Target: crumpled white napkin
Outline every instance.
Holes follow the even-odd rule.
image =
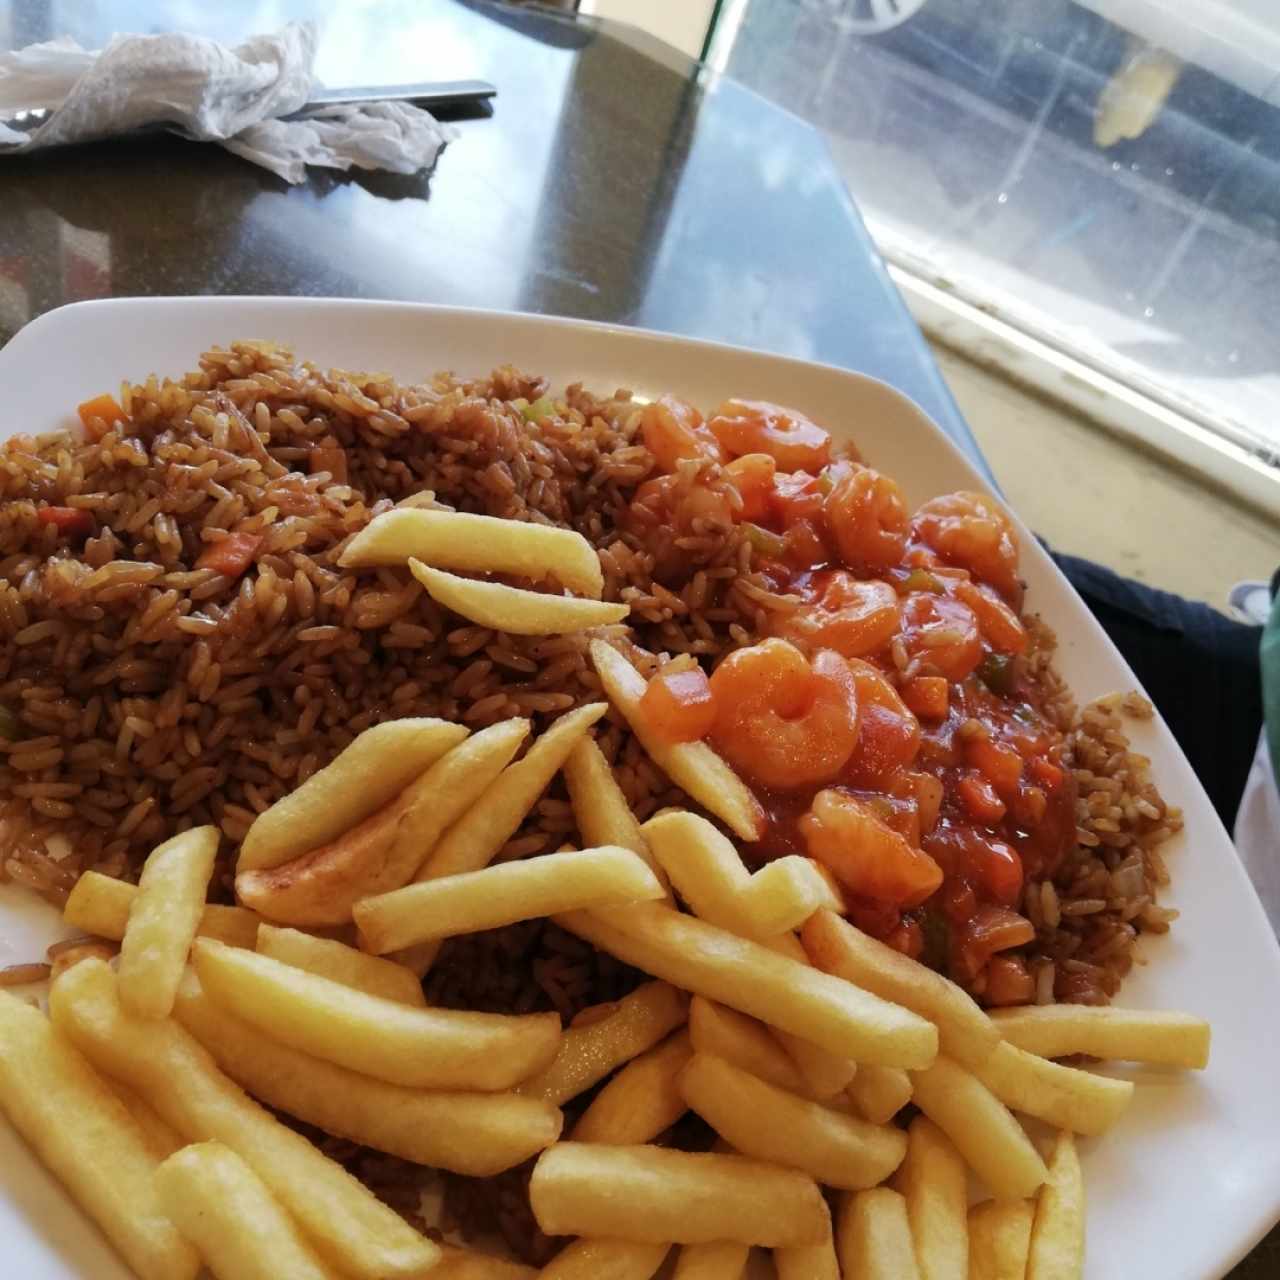
[[[303,108],[314,86],[315,33],[311,24],[290,23],[278,32],[255,36],[233,48],[202,37],[186,35],[116,35],[102,51],[86,51],[68,37],[0,55],[0,157],[43,147],[103,138],[147,126],[162,126],[194,139],[215,142],[295,184],[304,181],[306,165],[346,169],[354,166],[409,174],[431,166],[443,145],[458,135],[423,109],[401,101],[317,108],[298,121],[278,119]],[[51,108],[51,116],[30,133],[3,125],[4,118],[32,108]]]

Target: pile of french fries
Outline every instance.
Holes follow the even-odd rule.
[[[529,1200],[541,1231],[570,1240],[540,1274],[553,1280],[649,1280],[673,1253],[676,1280],[737,1280],[754,1250],[769,1250],[779,1280],[1063,1280],[1083,1274],[1085,1197],[1075,1135],[1099,1136],[1121,1119],[1135,1085],[1053,1060],[1077,1055],[1200,1069],[1208,1062],[1209,1026],[1190,1015],[1056,1005],[986,1013],[951,981],[858,931],[841,916],[842,897],[818,864],[797,855],[749,872],[731,838],[704,815],[674,809],[639,824],[590,729],[610,708],[602,701],[566,713],[526,747],[530,723],[515,718],[477,732],[429,718],[392,721],[364,732],[328,766],[258,817],[239,850],[236,907],[205,904],[220,834],[209,826],[180,833],[150,854],[137,887],[88,872],[69,895],[64,918],[90,937],[59,957],[45,1013],[0,991],[0,1108],[142,1280],[192,1278],[203,1264],[219,1279],[512,1280],[533,1270],[422,1234],[272,1112],[425,1167],[483,1178],[534,1160]],[[652,978],[619,1002],[586,1010],[566,1029],[557,1014],[500,1015],[429,1007],[420,982],[445,938],[544,917]],[[519,525],[539,546],[478,524],[466,539],[448,521],[485,519],[409,508],[375,519],[346,551],[354,565],[431,560],[448,568],[539,576],[599,596],[598,568],[562,530]],[[597,640],[591,650],[605,695],[672,779],[739,838],[758,835],[759,803],[706,744],[651,743],[637,709],[643,682],[620,652]],[[564,774],[582,847],[504,862],[501,853],[557,774]],[[677,1151],[660,1140],[689,1111],[719,1135],[711,1152]],[[451,609],[454,586],[418,575]],[[1048,1126],[1038,1142],[1014,1113]]]

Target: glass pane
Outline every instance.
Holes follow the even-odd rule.
[[[934,0],[746,0],[727,15],[717,53],[729,73],[823,127],[881,246],[889,257],[1116,376],[1275,462],[1280,455],[1280,182],[1280,7],[1268,0]]]

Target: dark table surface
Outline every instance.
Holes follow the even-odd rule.
[[[280,294],[385,298],[572,315],[731,342],[857,369],[894,383],[979,456],[929,352],[883,269],[820,135],[793,116],[629,28],[576,23],[558,16],[457,0],[393,0],[373,6],[298,0],[239,0],[199,8],[166,0],[75,5],[39,0],[0,0],[0,50],[68,33],[93,48],[116,31],[186,29],[231,42],[297,17],[318,22],[317,73],[328,86],[479,77],[499,86],[492,117],[455,121],[461,135],[427,177],[312,170],[308,183],[295,188],[215,147],[163,135],[0,159],[0,344],[31,318],[66,301],[121,295]]]
[[[66,302],[110,296],[244,294],[370,297],[562,314],[725,341],[848,367],[885,379],[911,396],[981,463],[981,457],[920,335],[883,269],[820,135],[796,118],[636,32],[463,0],[385,0],[377,5],[299,0],[233,0],[200,8],[173,0],[100,0],[94,6],[43,0],[0,0],[0,51],[68,33],[93,48],[118,31],[189,30],[231,42],[294,18],[316,20],[319,30],[317,73],[329,86],[480,77],[500,88],[492,115],[455,121],[461,134],[428,177],[316,171],[296,189],[215,147],[158,136],[0,160],[0,345],[34,316]],[[1235,1273],[1234,1280],[1262,1280],[1280,1273],[1280,1236],[1273,1235]]]

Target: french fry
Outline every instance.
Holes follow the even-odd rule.
[[[285,1045],[389,1083],[420,1088],[503,1090],[537,1072],[554,1058],[560,1041],[559,1016],[553,1013],[512,1016],[412,1007],[373,996],[258,954],[235,949],[209,940],[198,940],[193,948],[193,965],[207,996]]]
[[[670,900],[666,874],[654,856],[608,762],[593,737],[584,737],[567,757],[562,770],[581,839],[588,846],[616,845],[630,850],[643,857],[663,885],[665,896]]]
[[[909,1125],[907,1153],[892,1183],[905,1200],[920,1280],[965,1280],[968,1273],[967,1174],[964,1161],[944,1133],[924,1115],[918,1115]]]
[[[477,625],[520,635],[547,635],[564,634],[619,623],[629,615],[630,605],[522,589],[501,583],[461,577],[426,565],[412,557],[407,563],[414,577],[437,603]]]
[[[741,1280],[750,1251],[749,1247],[740,1243],[722,1241],[707,1244],[685,1245],[680,1250],[671,1280]]]
[[[147,1020],[128,1016],[118,1001],[115,975],[100,961],[88,958],[64,973],[50,991],[50,1010],[54,1023],[98,1068],[146,1097],[165,1121],[190,1142],[221,1141],[245,1161],[292,1214],[326,1262],[354,1280],[411,1280],[435,1264],[440,1250],[303,1137],[277,1121],[218,1070],[209,1054],[173,1019]]]
[[[138,893],[138,886],[92,871],[85,871],[77,880],[63,909],[63,922],[99,937],[120,941],[124,936],[131,905]],[[197,930],[197,936],[210,937],[234,946],[254,949],[260,918],[253,912],[240,907],[211,904],[204,906]]]
[[[267,1105],[339,1137],[421,1164],[475,1177],[487,1177],[508,1169],[550,1146],[559,1136],[563,1118],[553,1105],[507,1093],[429,1092],[386,1083],[291,1049],[208,999],[194,973],[188,973],[179,989],[174,1016],[209,1053],[231,1079]]]
[[[217,827],[203,825],[180,833],[151,851],[142,870],[137,894],[133,899],[119,957],[119,992],[124,1007],[139,1017],[164,1018],[169,1012],[200,920],[220,838]]]
[[[866,1061],[911,1068],[928,1065],[936,1056],[937,1034],[933,1026],[911,1012],[896,1007],[843,981],[663,905],[643,904],[597,912],[577,912],[555,917],[564,928],[620,959],[692,993],[716,1000],[835,1053]]]
[[[522,822],[583,735],[608,710],[605,703],[592,703],[560,716],[531,746],[523,758],[505,768],[458,821],[444,833],[414,878],[419,882],[477,870],[489,863]]]
[[[535,1280],[539,1273],[535,1268],[480,1252],[446,1245],[441,1245],[441,1261],[431,1275],[431,1280]]]
[[[816,1183],[804,1174],[732,1155],[683,1152],[659,1147],[560,1143],[540,1155],[530,1182],[530,1201],[539,1227],[549,1235],[583,1234],[648,1243],[696,1244],[730,1240],[769,1248],[821,1243],[827,1228],[826,1208]]]
[[[817,908],[841,905],[827,880],[808,859],[794,855],[772,862],[751,875],[733,844],[707,820],[687,811],[671,810],[649,820],[642,829],[655,856],[686,903],[702,919],[763,943],[802,924]]]
[[[364,949],[382,955],[423,942],[492,929],[569,910],[620,905],[664,898],[663,887],[643,859],[625,848],[609,846],[566,853],[553,853],[430,880],[357,902],[353,913]]]
[[[133,1090],[118,1082],[112,1081],[108,1085],[120,1100],[142,1133],[146,1147],[158,1163],[185,1145],[181,1136],[157,1114],[155,1110]]]
[[[944,1132],[998,1200],[1020,1199],[1032,1196],[1046,1178],[1045,1164],[1017,1121],[977,1077],[950,1058],[940,1055],[931,1068],[913,1073],[913,1101]]]
[[[1023,1200],[994,1200],[975,1205],[968,1215],[968,1274],[971,1280],[1025,1280],[1033,1211],[1031,1202]]]
[[[829,1211],[826,1211],[825,1238],[820,1244],[774,1249],[772,1255],[777,1280],[841,1280],[840,1270]]]
[[[562,527],[454,512],[414,508],[397,508],[375,517],[346,547],[339,561],[343,568],[404,564],[412,557],[435,567],[466,572],[500,572],[539,581],[553,576],[566,589],[598,599],[603,591],[603,576],[597,553],[582,535]]]
[[[469,734],[464,726],[430,718],[408,718],[379,724],[364,731],[328,765],[262,813],[252,823],[240,848],[236,873],[278,866],[336,839],[384,807],[412,781]]]
[[[1081,1168],[1072,1133],[1059,1132],[1048,1162],[1049,1177],[1038,1194],[1031,1231],[1025,1280],[1079,1280],[1083,1273],[1085,1250],[1085,1192]]]
[[[37,1010],[16,997],[0,991],[0,1108],[46,1167],[57,1177],[77,1203],[98,1225],[119,1254],[142,1280],[194,1280],[200,1261],[171,1224],[157,1197],[153,1178],[159,1160],[122,1102],[66,1037]]]
[[[693,1053],[688,1032],[682,1030],[674,1033],[624,1066],[598,1093],[576,1124],[571,1137],[577,1142],[601,1142],[618,1145],[637,1145],[651,1141],[679,1119],[687,1108],[678,1086],[678,1076]]]
[[[849,1098],[860,1115],[872,1124],[887,1124],[911,1099],[912,1087],[909,1075],[900,1069],[883,1067],[873,1064],[863,1064],[847,1089]]]
[[[156,1185],[161,1203],[184,1237],[195,1247],[217,1280],[338,1280],[321,1261],[284,1208],[259,1177],[232,1149],[216,1141],[189,1145],[165,1161],[156,1172]]]
[[[757,841],[763,832],[764,811],[753,793],[726,762],[704,742],[669,744],[651,731],[640,705],[646,687],[644,679],[624,657],[604,641],[594,640],[590,647],[592,660],[610,700],[624,717],[650,757],[679,786],[744,840]]]
[[[741,1154],[805,1172],[826,1186],[858,1190],[876,1185],[893,1173],[905,1154],[907,1140],[899,1129],[872,1125],[771,1085],[714,1056],[696,1053],[682,1073],[679,1086],[687,1104]]]
[[[264,924],[258,930],[257,952],[271,958],[374,996],[421,1008],[426,1002],[419,979],[407,968],[392,961],[372,956],[338,941],[287,928],[279,928]]]
[[[1124,1060],[1202,1070],[1209,1063],[1210,1025],[1202,1019],[1182,1012],[1137,1010],[1106,1006],[1056,1004],[1002,1009],[993,1012],[992,1019],[1000,1033],[1014,1046],[1047,1059],[1083,1054],[1103,1059]]]
[[[563,1033],[557,1054],[545,1068],[516,1086],[521,1095],[561,1105],[589,1088],[619,1066],[651,1048],[687,1019],[688,998],[681,992],[663,982],[649,982],[614,1004],[587,1010]]]
[[[800,935],[804,948],[816,967],[842,977],[868,991],[916,1012],[937,1026],[942,1052],[971,1067],[981,1064],[997,1046],[1001,1034],[968,994],[947,978],[869,936],[828,910],[819,910],[805,924]]]
[[[1132,1100],[1134,1082],[1100,1076],[1040,1058],[1003,1041],[975,1074],[990,1091],[1010,1108],[1036,1117],[1058,1128],[1091,1135],[1101,1134],[1114,1125]]]
[[[919,1280],[920,1275],[915,1259],[904,1197],[886,1186],[851,1193],[842,1199],[836,1229],[837,1252],[843,1276],[862,1280]]]
[[[698,1053],[714,1055],[765,1081],[794,1094],[807,1094],[808,1090],[804,1079],[793,1061],[766,1027],[757,1020],[700,996],[694,996],[690,1003],[689,1026],[693,1047]]]
[[[666,1244],[640,1243],[621,1240],[584,1238],[571,1242],[538,1273],[540,1280],[649,1280],[661,1267],[670,1249]]]

